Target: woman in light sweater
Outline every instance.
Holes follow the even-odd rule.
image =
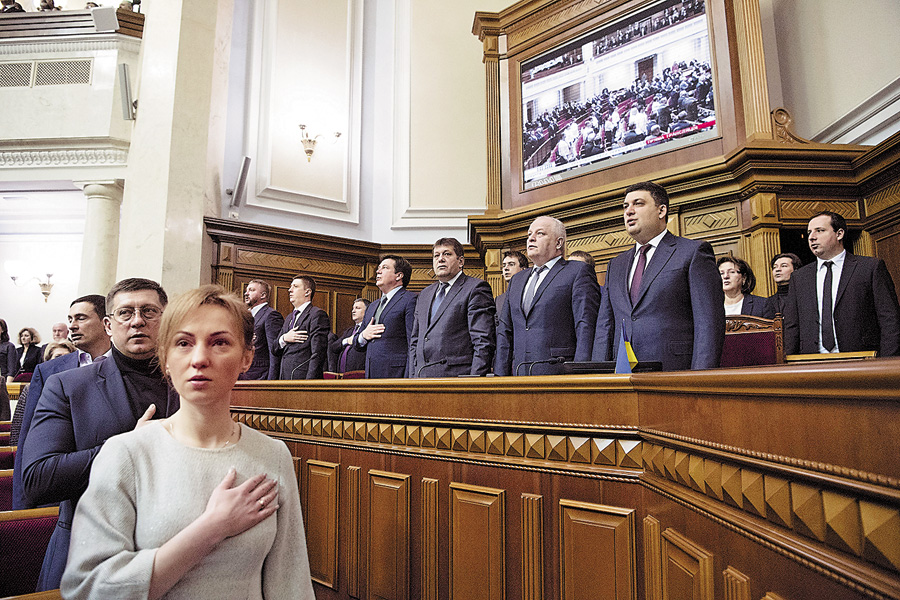
[[[73,523],[69,557],[61,586],[62,598],[169,598],[314,599],[297,486],[291,456],[285,444],[232,421],[230,413],[231,391],[240,374],[249,368],[253,354],[253,318],[241,299],[219,286],[209,285],[185,294],[167,306],[160,327],[158,357],[181,399],[181,409],[168,419],[142,423],[133,431],[108,439],[93,463],[89,486],[79,502]]]

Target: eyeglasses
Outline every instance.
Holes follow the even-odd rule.
[[[163,312],[161,308],[153,306],[145,306],[143,307],[122,307],[107,315],[113,318],[118,322],[122,324],[129,323],[138,312],[145,321],[154,321],[159,319]]]

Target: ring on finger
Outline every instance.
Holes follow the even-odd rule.
[[[264,509],[265,508],[267,503],[263,500],[265,499],[260,498],[258,501],[260,511]]]

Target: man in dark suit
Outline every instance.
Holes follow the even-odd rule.
[[[361,331],[366,310],[370,304],[368,300],[361,298],[357,298],[352,305],[351,315],[354,323],[329,343],[329,353],[333,360],[329,360],[330,365],[333,361],[334,366],[332,370],[338,373],[345,373],[355,371],[364,371],[366,354],[356,347],[355,338]]]
[[[328,314],[312,304],[316,287],[315,282],[311,277],[304,275],[297,275],[293,280],[289,289],[289,298],[295,308],[285,320],[276,345],[275,353],[281,360],[279,379],[285,380],[298,379],[322,379],[327,358],[328,335],[331,329]]]
[[[416,295],[405,288],[411,279],[412,268],[408,261],[398,255],[388,255],[383,258],[376,271],[376,285],[382,293],[382,297],[377,301],[373,301],[366,311],[364,321],[365,327],[356,338],[357,347],[366,353],[365,369],[367,378],[402,378],[408,376],[408,360],[409,340],[412,333],[415,315]]]
[[[507,286],[514,275],[519,272],[528,268],[528,258],[521,252],[513,250],[509,250],[504,252],[501,265],[502,267],[501,273],[505,281]],[[496,297],[495,302],[496,311],[495,314],[495,325],[499,323],[501,309],[504,305],[507,291]]]
[[[280,357],[274,352],[278,344],[278,338],[284,324],[284,318],[268,304],[270,296],[270,285],[263,280],[255,279],[248,282],[244,295],[244,299],[254,318],[254,356],[250,369],[239,377],[243,380],[271,380],[278,379],[280,371]]]
[[[535,268],[517,274],[511,279],[497,331],[497,350],[494,368],[495,375],[560,374],[563,370],[562,363],[566,361],[586,361],[590,359],[600,292],[595,273],[586,263],[563,260],[566,236],[565,226],[555,218],[543,216],[536,218],[529,228],[526,250]]]
[[[159,418],[170,416],[179,406],[177,394],[170,390],[156,361],[156,344],[161,316],[167,301],[165,292],[158,283],[145,279],[126,279],[116,284],[107,296],[106,305],[110,312],[104,319],[105,329],[112,339],[112,357],[89,366],[55,374],[48,379],[38,401],[30,431],[23,448],[23,478],[26,500],[33,505],[61,502],[58,521],[47,550],[38,585],[38,591],[58,588],[67,558],[72,519],[78,500],[86,488],[92,462],[104,442],[111,436],[128,431],[154,417]]]
[[[103,319],[106,313],[104,297],[99,295],[88,295],[76,299],[71,303],[68,318],[71,341],[76,347],[76,352],[68,354],[38,365],[28,389],[21,426],[17,441],[18,447],[23,447],[45,382],[51,375],[104,360],[110,355],[110,339],[105,330]],[[13,485],[13,509],[17,510],[36,507],[26,502],[22,480],[22,452],[17,452],[15,457]]]
[[[808,244],[817,260],[792,273],[784,314],[785,354],[868,351],[877,350],[880,356],[900,356],[900,308],[894,284],[883,260],[850,254],[843,248],[847,227],[844,218],[836,213],[825,211],[813,217],[808,224]]]
[[[486,375],[492,368],[495,345],[495,308],[490,286],[483,280],[465,275],[462,270],[465,260],[461,243],[454,238],[441,238],[433,245],[433,270],[438,281],[427,287],[419,294],[415,309],[415,319],[409,346],[409,377],[453,377],[461,375]]]
[[[664,370],[708,369],[719,366],[725,330],[724,294],[713,251],[708,243],[675,236],[666,230],[669,199],[663,187],[649,181],[627,187],[623,205],[625,229],[636,242],[634,247],[609,261],[605,287],[598,317],[593,352],[594,361],[615,360],[623,327],[638,361],[660,361]]]

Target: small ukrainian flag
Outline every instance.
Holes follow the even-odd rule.
[[[625,332],[625,325],[623,320],[621,334],[617,351],[615,374],[630,374],[635,366],[638,362],[630,342],[627,338]]]

